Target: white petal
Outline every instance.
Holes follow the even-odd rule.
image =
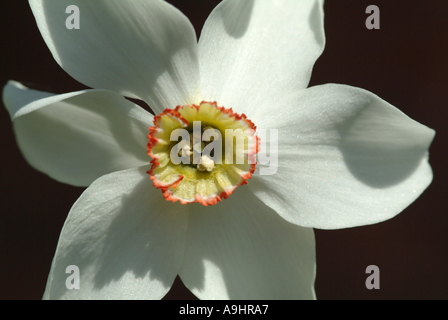
[[[197,42],[195,32],[191,24],[183,14],[171,5],[161,0],[134,0],[130,1],[112,0],[78,1],[66,0],[30,0],[30,4],[43,37],[54,57],[64,70],[77,80],[88,86],[99,89],[109,89],[131,97],[139,98],[146,101],[158,114],[168,107],[173,108],[180,104],[190,103],[195,97],[198,91],[199,79],[199,69],[197,59]],[[71,16],[65,9],[71,5],[79,7],[80,29],[67,29],[66,22]]]
[[[189,223],[185,259],[179,275],[186,286],[197,296],[202,299],[314,299],[315,259],[315,246],[313,230],[288,223],[257,199],[246,186],[239,186],[228,199],[211,207],[205,207],[199,204],[189,205]]]
[[[340,85],[324,85],[307,89],[276,104],[277,110],[258,114],[258,128],[278,129],[278,171],[273,175],[254,176],[248,185],[261,200],[289,221],[303,226],[327,229],[351,227],[376,223],[394,217],[416,199],[432,181],[432,172],[428,162],[428,148],[434,137],[434,131],[416,122],[388,103],[371,93],[361,89]]]
[[[146,171],[150,168],[143,167],[114,173],[104,176],[93,183],[81,196],[73,206],[63,227],[50,273],[44,298],[49,299],[160,299],[168,292],[181,266],[185,246],[187,216],[182,205],[167,202],[162,196],[159,190],[155,189]],[[78,266],[80,275],[79,289],[68,289],[65,284],[70,273],[66,274],[66,268],[71,265]],[[72,279],[67,280],[72,283]]]
[[[259,100],[263,101],[266,96],[279,98],[289,93],[308,86],[313,65],[323,51],[325,39],[323,27],[323,1],[311,0],[276,0],[242,1],[224,0],[216,7],[206,22],[199,41],[202,99],[209,101],[217,101],[219,105],[228,108],[232,107],[238,113],[245,112],[250,119],[249,111],[256,107]]]
[[[3,100],[13,120],[13,125],[18,144],[27,161],[33,166],[56,180],[78,186],[87,186],[100,176],[112,172],[148,164],[151,160],[146,151],[148,129],[152,124],[153,116],[138,106],[111,91],[101,90],[89,90],[57,95],[47,93],[29,89],[16,82],[10,81],[5,87],[3,93]]]

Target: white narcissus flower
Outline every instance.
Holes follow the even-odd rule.
[[[30,0],[30,4],[43,37],[56,60],[66,72],[82,83],[95,89],[57,95],[33,90],[11,80],[4,88],[3,100],[11,116],[18,144],[29,163],[58,181],[88,187],[72,207],[62,231],[50,273],[44,299],[158,299],[167,294],[177,274],[196,297],[210,299],[314,299],[315,247],[313,228],[332,229],[372,224],[394,217],[416,199],[431,182],[432,174],[428,161],[428,149],[435,132],[416,122],[372,93],[348,86],[331,84],[307,88],[313,65],[324,49],[323,0],[289,0],[223,1],[213,10],[205,24],[198,43],[193,27],[185,16],[170,4],[160,0]],[[170,162],[166,135],[176,128],[188,128],[194,120],[200,120],[213,129],[240,128],[278,129],[278,171],[271,175],[257,175],[250,164],[225,166],[205,161],[201,172],[194,167]],[[80,30],[67,30],[65,9],[70,5],[78,5],[81,16]],[[80,271],[80,289],[68,289],[66,267],[77,265]],[[153,116],[122,96],[138,98],[148,103],[158,116]],[[252,135],[253,155],[258,151],[257,138]]]

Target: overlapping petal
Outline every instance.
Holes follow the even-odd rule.
[[[212,210],[199,204],[188,205],[189,215],[188,232],[184,262],[179,274],[183,282],[197,297],[205,299],[314,299],[315,259],[315,245],[313,229],[300,227],[289,223],[255,197],[252,192],[243,186],[235,191],[229,199],[213,206]]]
[[[63,228],[50,272],[44,297],[46,299],[160,299],[167,293],[180,269],[183,257],[186,237],[187,216],[184,207],[177,203],[166,207],[166,202],[152,186],[147,174],[148,166],[117,172],[104,176],[97,180],[84,192],[71,209]],[[79,289],[67,289],[66,282],[70,274],[66,272],[66,268],[73,265],[79,268]]]
[[[147,141],[148,127],[152,124],[153,116],[148,112],[117,94],[111,91],[101,90],[88,90],[59,95],[56,95],[29,89],[16,82],[10,81],[5,87],[3,93],[3,100],[13,120],[13,125],[18,145],[28,162],[37,169],[62,182],[78,186],[87,186],[102,175],[116,171],[141,166],[149,163],[151,159],[147,155],[145,147]]]
[[[42,35],[55,59],[73,78],[92,88],[113,90],[123,95],[145,100],[157,114],[167,108],[172,108],[180,104],[197,103],[199,86],[199,70],[197,56],[197,42],[195,32],[189,20],[176,8],[162,0],[134,0],[130,1],[114,0],[87,0],[74,2],[70,0],[30,0],[30,4]],[[67,29],[65,20],[70,16],[66,13],[66,8],[75,4],[79,9],[80,29]]]
[[[313,65],[323,51],[325,40],[323,25],[323,0],[248,0],[242,1],[224,0],[215,8],[207,20],[200,36],[199,45],[202,99],[208,101],[218,101],[220,105],[251,116],[251,111],[265,105],[258,103],[268,97],[279,99],[283,96],[308,86]]]
[[[248,186],[261,200],[289,221],[304,226],[326,229],[341,228],[372,224],[394,217],[416,199],[432,181],[432,172],[428,162],[428,149],[435,134],[433,130],[416,122],[391,105],[370,92],[348,86],[330,84],[309,88],[276,103],[282,112],[262,112],[258,114],[258,128],[278,128],[278,171],[273,175],[254,176]],[[274,101],[265,101],[270,105],[274,105]]]

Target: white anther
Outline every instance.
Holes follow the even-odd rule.
[[[209,156],[205,155],[203,155],[202,157],[201,155],[201,160],[199,164],[197,165],[197,169],[200,171],[206,171],[210,172],[213,170],[214,166],[214,162]]]

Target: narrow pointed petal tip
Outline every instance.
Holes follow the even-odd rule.
[[[260,127],[277,127],[279,132],[278,171],[275,175],[254,176],[249,187],[261,200],[274,209],[287,220],[302,226],[324,229],[346,228],[377,223],[394,217],[418,198],[431,182],[433,175],[428,160],[428,149],[435,135],[435,131],[411,119],[399,110],[370,92],[349,86],[329,84],[310,88],[283,101],[284,113],[274,114],[262,118]]]

